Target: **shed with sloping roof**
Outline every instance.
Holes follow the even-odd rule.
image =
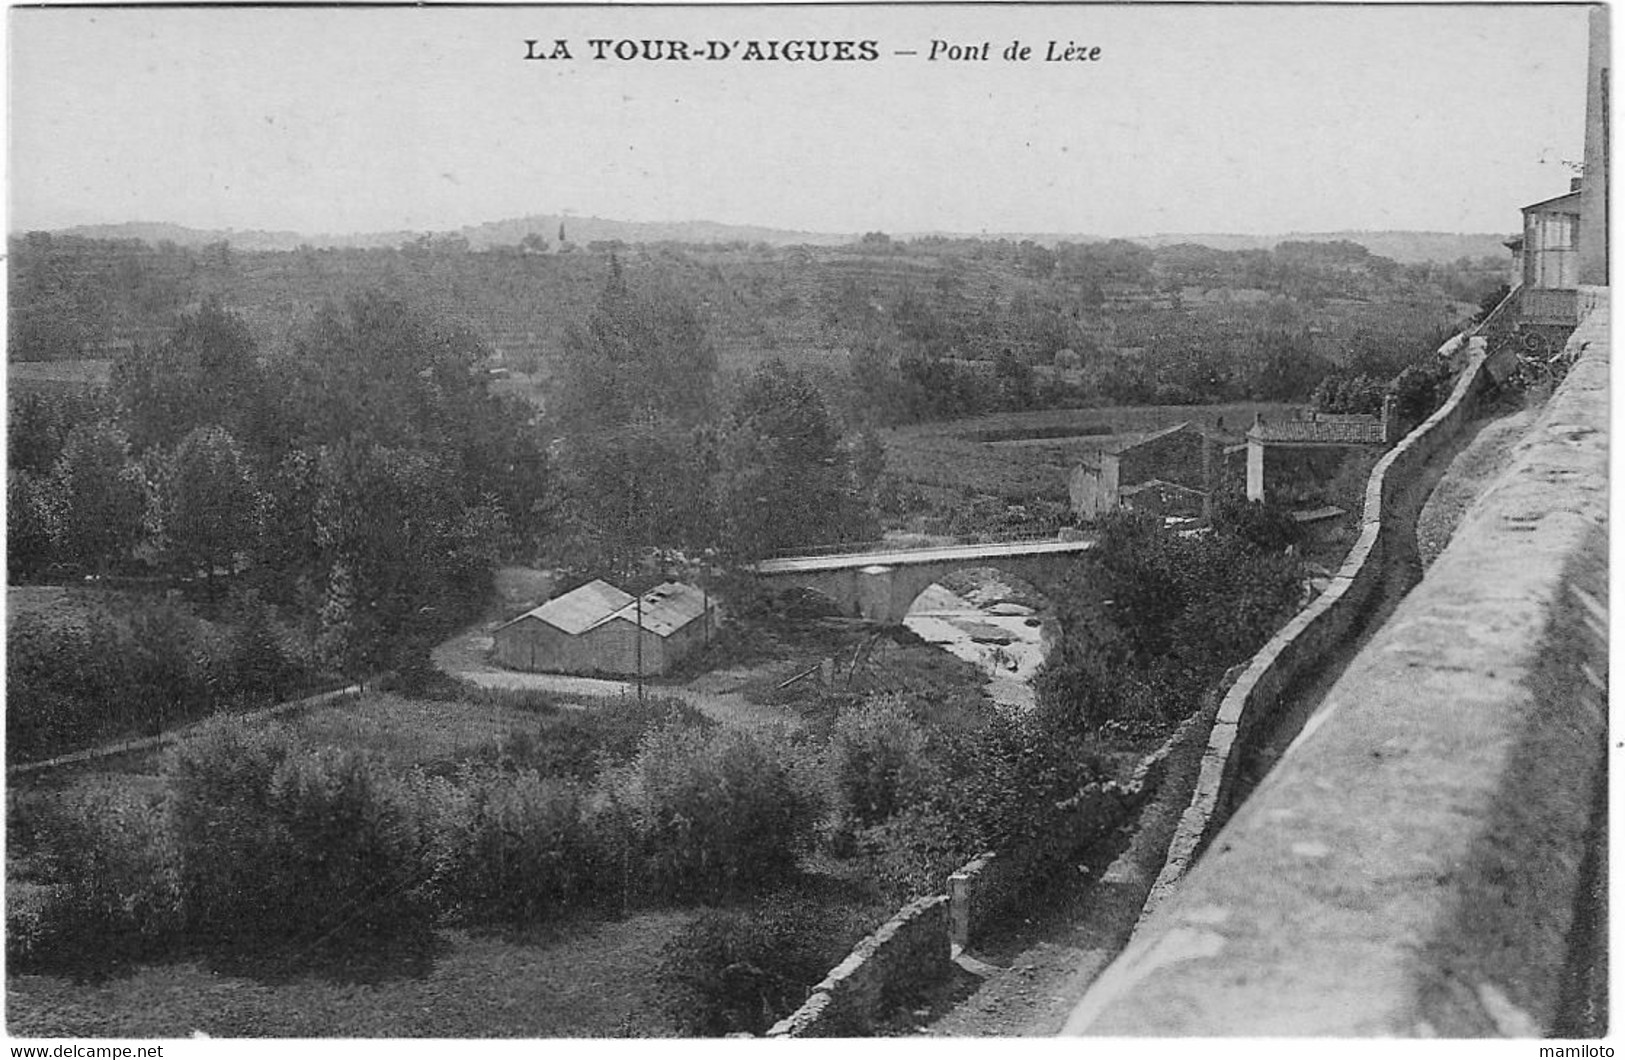
[[[1210,444],[1204,435],[1187,421],[1127,440],[1101,450],[1094,461],[1081,462],[1074,470],[1069,481],[1069,495],[1073,511],[1082,518],[1094,519],[1118,508],[1131,486],[1156,481],[1176,485],[1201,494],[1211,493],[1213,472]]]
[[[580,674],[663,675],[694,649],[705,646],[716,629],[719,609],[702,588],[669,581],[637,598],[603,581],[593,581],[552,600],[498,627],[493,636],[493,656],[498,663],[515,669]]]

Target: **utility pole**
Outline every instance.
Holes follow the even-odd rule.
[[[642,594],[636,598],[635,613],[636,617],[635,646],[635,656],[637,696],[640,704],[644,701],[642,650],[644,632],[642,620]]]

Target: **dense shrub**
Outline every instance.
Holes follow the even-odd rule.
[[[840,962],[869,928],[860,910],[834,910],[793,894],[770,894],[749,911],[719,910],[705,913],[662,949],[659,967],[662,1007],[684,1035],[714,1037],[741,1032],[759,1035],[800,1005],[808,990]]]
[[[1194,538],[1172,533],[1146,517],[1130,514],[1103,519],[1098,564],[1084,576],[1075,576],[1057,599],[1063,641],[1041,670],[1036,683],[1040,707],[1053,731],[1061,733],[1114,729],[1145,737],[1163,735],[1196,707],[1200,693],[1226,669],[1256,651],[1303,600],[1302,562],[1278,550],[1289,531],[1277,512],[1220,504],[1211,532]]]
[[[648,733],[631,763],[611,776],[612,796],[633,833],[641,891],[657,900],[720,899],[757,890],[789,875],[807,842],[816,819],[817,797],[795,769],[794,750],[784,740],[730,729],[711,734],[693,728],[665,726]]]
[[[437,904],[470,923],[526,923],[556,915],[575,906],[612,902],[620,897],[621,864],[602,855],[608,846],[600,843],[586,812],[581,787],[570,781],[544,777],[531,770],[516,772],[464,770],[455,780],[419,778],[414,786],[429,841],[430,884]]]
[[[1375,415],[1380,413],[1385,388],[1381,379],[1369,374],[1342,372],[1325,377],[1312,394],[1312,402],[1319,411],[1337,414],[1360,414]]]
[[[1450,374],[1447,366],[1439,363],[1410,365],[1395,377],[1390,388],[1396,399],[1397,413],[1406,425],[1418,424],[1431,415],[1447,396]]]
[[[98,610],[82,627],[30,617],[13,621],[7,630],[7,755],[10,762],[39,759],[112,737],[149,734],[222,708],[273,701],[296,691],[310,673],[284,649],[263,604],[244,605],[245,623],[227,631],[196,619],[170,602],[157,602],[140,610],[122,625]]]
[[[981,729],[957,734],[945,754],[941,778],[924,797],[902,809],[893,818],[860,834],[861,845],[873,857],[878,880],[894,901],[939,891],[946,876],[975,855],[990,850],[1025,856],[1047,848],[1063,861],[1073,853],[1055,842],[1055,806],[1102,776],[1098,763],[1076,734],[1051,728],[1041,715],[1019,719],[1000,716]]]
[[[51,812],[33,824],[35,875],[50,881],[37,895],[26,897],[13,890],[7,897],[7,957],[13,971],[41,971],[93,976],[121,963],[156,956],[174,947],[183,921],[173,849],[161,797],[124,790],[104,790]]]
[[[540,711],[546,719],[537,730],[519,730],[509,733],[484,757],[486,763],[510,770],[531,769],[545,777],[569,777],[590,781],[606,767],[623,764],[632,758],[646,734],[661,725],[707,729],[716,725],[688,701],[674,697],[647,697],[642,700],[630,694],[601,700],[586,709],[560,710],[547,699],[536,699],[537,693],[510,692],[503,698],[480,698],[475,701]]]
[[[880,823],[923,795],[933,773],[928,754],[928,734],[914,719],[900,696],[880,696],[846,707],[837,717],[829,746],[829,767],[836,796],[837,812],[843,823],[855,828]]]
[[[301,748],[282,727],[258,728],[223,719],[174,750],[165,765],[181,895],[192,937],[218,951],[274,949],[290,945],[338,945],[361,940],[416,936],[428,926],[422,867],[423,844],[408,802],[396,784],[360,752]]]

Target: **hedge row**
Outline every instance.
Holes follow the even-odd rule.
[[[226,717],[169,753],[157,792],[112,790],[62,809],[54,820],[37,823],[36,875],[52,881],[41,903],[11,903],[7,948],[14,967],[95,971],[117,962],[180,952],[298,959],[423,939],[438,922],[521,923],[581,909],[734,898],[781,881],[810,841],[821,801],[795,747],[778,737],[662,724],[647,732],[631,758],[589,782],[491,766],[467,766],[454,777],[392,774],[362,752],[305,746],[284,726],[258,727]]]

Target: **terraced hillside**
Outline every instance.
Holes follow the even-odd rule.
[[[615,253],[630,284],[665,288],[694,306],[726,373],[771,357],[815,370],[831,382],[845,379],[853,350],[989,363],[1006,353],[1046,369],[1069,349],[1094,372],[1065,380],[1099,390],[1099,374],[1116,366],[1133,375],[1149,353],[1149,375],[1173,378],[1159,402],[1281,396],[1233,380],[1225,393],[1198,394],[1212,373],[1203,361],[1258,361],[1249,378],[1269,377],[1271,349],[1331,365],[1424,338],[1474,308],[1462,300],[1463,286],[1486,281],[1479,271],[1404,265],[1339,248],[1324,260],[1261,251],[1193,253],[1187,246],[1151,251],[1119,243],[1050,249],[1005,241],[925,240],[902,244],[881,238],[840,246],[600,244],[567,252],[531,253],[509,246],[477,251],[420,240],[397,247],[244,252],[221,242],[198,249],[32,233],[12,240],[11,360],[116,359],[122,349],[161,341],[178,313],[212,296],[247,320],[264,352],[274,353],[322,303],[378,288],[478,334],[501,364],[525,378],[516,387],[544,384],[572,328],[586,318],[603,288]],[[1116,403],[1151,400],[1153,380],[1142,396],[1107,394]]]

